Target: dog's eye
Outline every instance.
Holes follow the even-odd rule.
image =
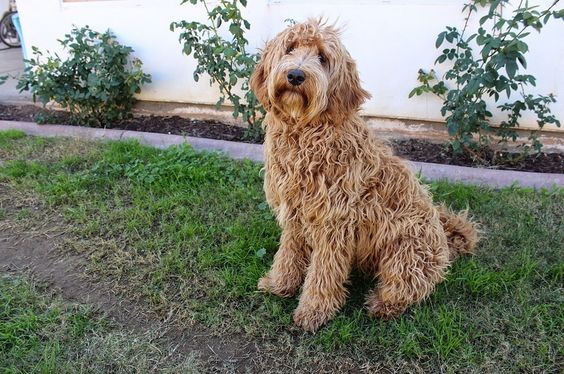
[[[294,49],[294,48],[293,46],[289,46],[288,48],[287,46],[286,53],[286,54],[290,54]]]
[[[322,53],[321,53],[317,56],[319,57],[319,61],[323,64],[325,64],[327,61],[326,56]]]

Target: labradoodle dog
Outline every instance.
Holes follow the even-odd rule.
[[[394,156],[387,145],[374,138],[358,113],[359,107],[370,95],[361,86],[355,63],[339,39],[339,30],[316,19],[288,28],[266,44],[260,61],[249,83],[260,102],[267,110],[265,121],[265,172],[264,188],[267,199],[282,229],[280,244],[271,269],[258,283],[258,289],[284,297],[293,296],[303,283],[303,288],[294,317],[296,325],[313,332],[333,317],[345,302],[347,295],[346,283],[353,267],[377,280],[377,286],[367,295],[366,306],[371,315],[384,318],[400,314],[411,305],[425,299],[443,278],[449,265],[459,254],[472,252],[478,239],[476,230],[464,214],[456,214],[441,206],[434,205],[428,189],[422,185],[403,160]]]

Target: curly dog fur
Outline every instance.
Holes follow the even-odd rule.
[[[303,288],[294,317],[296,325],[313,332],[333,317],[345,302],[347,295],[346,283],[353,266],[377,280],[377,286],[367,295],[366,306],[371,315],[386,318],[402,313],[409,306],[426,298],[444,277],[448,266],[458,254],[472,252],[478,239],[476,230],[465,214],[456,214],[442,206],[435,206],[427,188],[421,184],[403,160],[394,156],[388,146],[374,137],[358,114],[359,107],[370,96],[361,86],[355,63],[339,39],[339,30],[319,20],[310,20],[287,29],[265,45],[260,62],[251,78],[251,88],[267,111],[265,119],[265,173],[264,188],[269,205],[273,210],[282,229],[280,244],[270,271],[258,282],[258,289],[286,297],[293,296],[303,283]],[[291,84],[288,71],[299,68],[306,78],[299,85]]]

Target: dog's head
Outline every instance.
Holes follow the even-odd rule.
[[[339,39],[339,32],[334,26],[326,25],[320,20],[309,20],[306,22],[290,27],[279,34],[265,46],[260,60],[250,80],[251,88],[260,102],[267,110],[303,123],[308,123],[323,115],[328,116],[334,120],[357,110],[364,101],[370,97],[369,93],[362,88],[355,63]]]

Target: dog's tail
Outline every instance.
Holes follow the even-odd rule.
[[[475,223],[471,221],[468,217],[467,211],[456,213],[453,212],[445,206],[439,206],[440,219],[447,237],[451,260],[454,259],[460,255],[473,253],[479,238],[479,232]]]

